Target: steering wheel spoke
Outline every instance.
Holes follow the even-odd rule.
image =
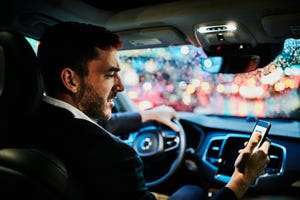
[[[177,135],[165,135],[164,137],[163,135],[164,143],[164,152],[167,152],[178,148],[180,144],[180,137]]]

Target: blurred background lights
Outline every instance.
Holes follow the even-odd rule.
[[[193,94],[194,93],[196,89],[194,85],[189,84],[188,86],[187,84],[186,90],[189,94]]]
[[[139,102],[138,106],[139,110],[145,110],[151,108],[153,108],[153,103],[152,103],[149,101],[143,101]]]
[[[138,75],[134,70],[130,69],[130,70],[125,71],[123,77],[122,81],[123,80],[125,84],[125,85],[129,85],[130,86],[135,85],[139,83],[139,79]]]
[[[183,90],[185,90],[185,89],[187,85],[188,84],[184,81],[180,81],[179,84],[179,88]]]
[[[145,69],[146,71],[151,73],[156,71],[157,69],[157,63],[152,60],[154,59],[151,59],[145,63]]]
[[[212,66],[212,60],[210,59],[205,59],[203,63],[204,64],[206,68],[211,68]]]
[[[184,104],[189,105],[191,102],[191,98],[190,94],[186,93],[184,93],[183,96],[182,100]]]
[[[239,92],[242,97],[252,99],[257,98],[261,98],[263,96],[264,92],[263,88],[260,86],[257,87],[241,86],[239,90]]]
[[[138,93],[135,91],[128,91],[127,93],[128,97],[132,99],[136,99],[138,97]]]
[[[145,82],[143,85],[143,89],[146,91],[148,91],[152,89],[152,86],[150,82]]]
[[[181,53],[185,55],[189,53],[190,51],[188,46],[183,46],[183,48],[182,46],[180,50],[181,52]]]
[[[278,67],[277,69],[269,74],[264,76],[263,74],[261,78],[262,79],[260,79],[263,84],[273,84],[279,80],[280,80],[283,74],[283,71],[281,67]]]
[[[197,79],[192,79],[191,84],[195,86],[195,87],[199,87],[200,85],[200,81]]]

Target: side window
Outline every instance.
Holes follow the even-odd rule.
[[[25,39],[29,42],[33,49],[36,54],[37,54],[37,50],[39,43],[39,41],[29,37],[25,37]]]

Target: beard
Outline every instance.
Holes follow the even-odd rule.
[[[87,84],[85,84],[86,88],[81,88],[79,94],[79,107],[81,111],[82,111],[88,116],[93,119],[103,119],[107,120],[110,119],[112,111],[110,106],[109,106],[107,102],[108,100],[96,92],[91,85]]]

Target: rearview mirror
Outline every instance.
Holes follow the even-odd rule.
[[[225,57],[217,56],[213,56],[201,59],[201,66],[203,71],[211,73],[243,73],[252,71],[258,68],[259,63],[261,58],[257,55],[238,55],[236,56]]]
[[[283,48],[283,40],[278,43],[273,43],[275,44],[270,43],[260,44],[253,47],[245,44],[241,46],[237,44],[230,45],[226,45],[212,46],[208,49],[203,49],[208,57],[208,58],[215,57],[222,57],[222,62],[218,63],[222,66],[212,68],[216,70],[206,70],[207,66],[202,65],[203,70],[208,72],[215,73],[233,73],[231,74],[240,73],[244,73],[248,72],[264,67],[274,60],[281,52]]]

